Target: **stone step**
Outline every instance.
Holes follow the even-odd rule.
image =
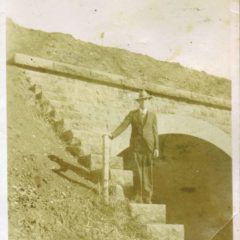
[[[85,153],[86,154],[94,153],[95,154],[101,154],[102,152],[102,138],[101,134],[94,132],[90,132],[85,130],[75,129],[71,129],[72,132],[74,137],[78,138],[81,142],[81,147]]]
[[[159,240],[184,240],[184,227],[183,225],[175,224],[147,224],[147,231],[154,239]]]
[[[94,170],[101,169],[102,167],[102,140],[101,135],[83,130],[79,130],[73,129],[69,131],[72,135],[72,139],[78,139],[80,143],[78,146],[75,146],[74,143],[72,148],[79,148],[83,156],[88,155],[91,157],[85,158],[84,157],[83,165],[92,171]],[[120,157],[111,157],[110,160],[110,168],[117,169],[123,169],[123,159]],[[71,135],[66,133],[68,133],[69,132],[67,130],[65,135]],[[64,142],[68,142],[67,140]],[[65,125],[65,120],[64,123]]]
[[[103,159],[101,154],[89,154],[89,156],[88,158],[84,158],[82,162],[81,163],[81,158],[79,162],[79,163],[91,171],[96,171],[94,170],[102,169],[103,163]],[[113,169],[123,169],[123,159],[120,157],[115,157],[110,159],[110,168]]]
[[[133,172],[129,170],[113,169],[111,169],[110,172],[110,178],[112,185],[117,184],[118,184],[125,188],[132,187],[133,185]]]
[[[166,223],[166,205],[154,204],[145,204],[131,203],[130,206],[131,215],[132,217],[136,217],[140,222],[144,224],[151,223]]]
[[[123,169],[124,167],[124,162],[122,157],[116,156],[115,157],[111,157],[110,160],[110,165],[111,169]]]

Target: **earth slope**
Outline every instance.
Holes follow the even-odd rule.
[[[75,39],[70,34],[56,33],[50,33],[37,30],[28,29],[20,26],[8,19],[7,24],[7,59],[10,60],[16,52],[22,53],[71,64],[84,66],[95,69],[126,76],[137,80],[140,78],[147,81],[153,81],[165,86],[192,91],[203,94],[223,98],[229,99],[231,95],[231,85],[229,80],[210,75],[204,72],[198,71],[184,67],[177,63],[172,63],[163,61],[159,61],[148,56],[134,53],[126,50],[101,46]]]

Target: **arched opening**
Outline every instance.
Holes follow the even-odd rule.
[[[160,203],[165,203],[167,206],[167,218],[169,223],[183,223],[185,226],[186,236],[186,240],[194,239],[197,240],[217,239],[228,240],[232,239],[231,234],[231,225],[226,225],[231,221],[232,213],[232,179],[231,158],[225,153],[214,145],[198,138],[187,135],[175,134],[167,134],[159,136],[160,142],[160,146],[162,150],[162,160],[155,164],[154,169],[154,192],[153,201]]]
[[[231,222],[232,214],[232,180],[231,157],[213,144],[199,138],[193,136],[182,134],[164,134],[159,136],[160,148],[161,155],[154,163],[154,186],[153,203],[166,204],[167,208],[167,223],[180,224],[184,224],[185,228],[185,239],[188,240],[232,240],[232,226]],[[131,169],[131,160],[126,150],[124,152],[125,168]]]

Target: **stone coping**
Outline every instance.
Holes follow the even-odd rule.
[[[78,66],[60,62],[49,60],[43,58],[26,55],[24,54],[16,53],[13,60],[13,63],[19,66],[29,68],[35,69],[41,71],[46,71],[52,73],[70,76],[76,78],[83,78],[96,83],[109,85],[122,88],[129,89],[134,91],[138,91],[143,88],[150,92],[150,93],[154,95],[163,96],[168,98],[172,98],[188,102],[205,105],[231,110],[231,101],[229,100],[218,98],[180,89],[171,88],[169,87],[163,86],[157,83],[143,81],[140,79],[137,80],[128,78],[121,75],[114,74],[92,69],[81,66]]]

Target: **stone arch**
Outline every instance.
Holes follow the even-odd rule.
[[[231,137],[226,133],[217,127],[205,121],[191,117],[181,115],[167,114],[157,114],[158,124],[158,135],[167,134],[183,134],[193,136],[204,140],[214,145],[223,151],[231,157]],[[131,130],[130,126],[125,132],[113,141],[111,149],[111,153],[113,156],[118,154],[128,147],[129,143],[129,139]]]

